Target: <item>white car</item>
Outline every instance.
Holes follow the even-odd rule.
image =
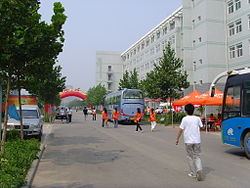
[[[40,140],[41,140],[42,135],[43,123],[42,116],[39,107],[36,105],[22,105],[23,126],[23,128],[25,137],[34,137]],[[15,129],[20,131],[20,121],[12,118],[10,118],[7,123],[7,131],[10,130]],[[18,114],[19,112],[19,107],[16,107]]]

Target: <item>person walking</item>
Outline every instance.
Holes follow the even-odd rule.
[[[118,126],[119,112],[118,113],[117,108],[115,108],[115,109],[112,113],[114,124],[114,128],[117,128]]]
[[[184,131],[184,140],[188,163],[190,171],[191,172],[187,175],[191,177],[197,178],[198,182],[204,180],[204,176],[202,170],[202,165],[200,157],[201,150],[200,141],[201,143],[200,134],[200,129],[203,125],[200,118],[196,116],[193,115],[194,110],[194,106],[192,104],[188,104],[185,106],[185,110],[187,114],[182,120],[180,126],[177,136],[176,141],[176,145],[180,144],[179,143],[179,139]]]
[[[102,127],[104,127],[104,123],[108,128],[108,116],[107,109],[105,108],[103,108],[102,117]]]
[[[71,123],[72,119],[72,110],[73,109],[69,108],[67,113],[68,117],[68,122]]]
[[[155,113],[153,108],[151,108],[150,112],[150,116],[149,120],[151,123],[151,131],[153,132],[156,126],[156,113]]]
[[[85,119],[86,120],[87,120],[88,112],[87,108],[85,107],[84,106],[83,112]]]
[[[92,109],[92,120],[95,121],[96,121],[96,110],[94,106]]]
[[[137,130],[138,132],[139,128],[142,133],[143,131],[139,123],[140,122],[143,115],[141,112],[141,109],[139,108],[137,108],[137,112],[135,117],[136,127],[136,132]]]

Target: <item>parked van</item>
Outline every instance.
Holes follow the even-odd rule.
[[[40,140],[41,140],[42,135],[43,123],[42,116],[39,107],[36,105],[22,105],[23,126],[23,128],[25,137],[34,137]],[[20,131],[20,121],[12,118],[10,118],[7,123],[7,130],[15,129]],[[18,114],[19,112],[19,107],[16,107]]]

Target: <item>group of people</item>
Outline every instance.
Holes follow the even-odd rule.
[[[204,177],[200,155],[201,151],[201,147],[200,142],[201,144],[200,133],[200,128],[203,127],[203,124],[200,118],[200,117],[193,115],[195,107],[191,104],[189,104],[185,106],[185,110],[187,114],[182,120],[179,129],[176,140],[176,145],[180,144],[179,143],[179,140],[182,134],[184,134],[184,142],[188,161],[189,171],[188,176],[195,178],[199,181],[203,181]],[[143,115],[140,108],[137,108],[137,112],[135,116],[136,129],[136,133],[138,131],[143,131],[141,126],[139,122],[140,122]],[[155,114],[153,107],[150,111],[150,116],[149,120],[151,123],[151,131],[155,130],[156,122],[156,112]],[[104,108],[102,114],[102,127],[107,126],[108,126],[108,115],[107,110],[108,109]],[[120,115],[116,107],[115,109],[112,113],[112,117],[114,121],[114,127],[117,128],[118,124],[119,115]]]
[[[95,122],[96,118],[96,110],[94,106],[91,110],[92,117],[92,121],[93,119]],[[88,109],[85,107],[83,108],[83,112],[85,119],[86,121],[87,119],[88,113]]]
[[[140,125],[141,120],[143,116],[143,113],[142,113],[140,108],[137,108],[137,112],[134,118],[134,122],[136,123],[136,132],[140,131],[143,132],[142,127]],[[153,108],[151,108],[150,112],[150,116],[149,120],[151,123],[151,131],[155,131],[154,130],[156,126],[156,113],[155,113]],[[116,107],[112,113],[112,117],[114,125],[114,128],[117,128],[118,126],[118,121],[120,114]],[[106,126],[104,125],[108,126],[108,119],[109,121],[107,110],[105,107],[102,112],[102,127]]]

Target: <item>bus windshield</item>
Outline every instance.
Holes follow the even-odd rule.
[[[228,87],[227,90],[225,99],[224,110],[224,119],[235,117],[239,117],[241,113],[240,112],[240,93],[241,87],[239,86],[231,86],[233,87]]]
[[[123,99],[143,99],[143,95],[141,91],[129,90],[127,92],[126,90],[123,94]]]

